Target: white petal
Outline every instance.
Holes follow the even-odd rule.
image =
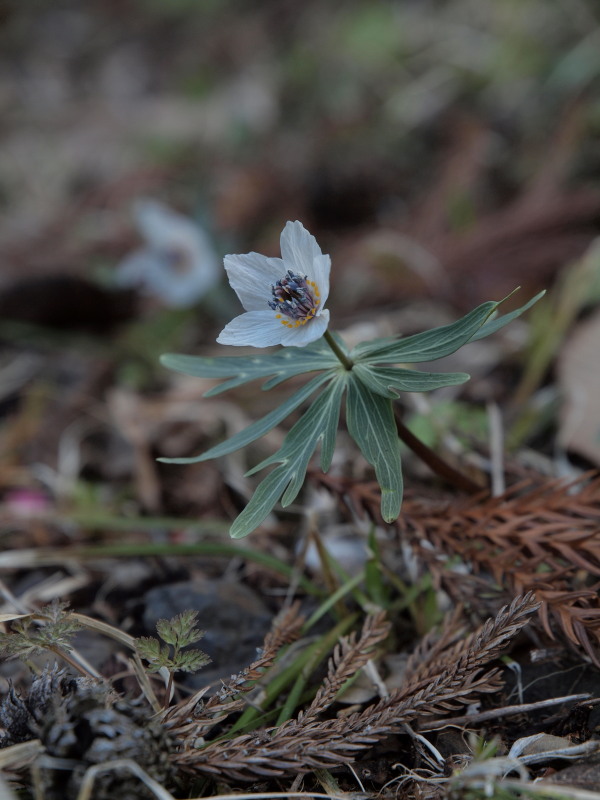
[[[328,298],[330,282],[331,260],[329,255],[321,255],[314,258],[313,263],[313,279],[319,288],[320,294],[320,307],[323,308]]]
[[[224,263],[230,284],[236,293],[244,308],[248,311],[262,311],[268,308],[268,302],[272,299],[271,286],[283,277],[286,271],[283,261],[278,258],[268,258],[252,251],[246,254],[225,256]]]
[[[147,199],[136,201],[134,208],[137,224],[147,244],[146,249],[136,252],[120,266],[120,283],[136,285],[147,294],[155,296],[168,306],[182,307],[191,305],[198,301],[219,279],[218,259],[207,234],[190,219],[173,211],[161,203]]]
[[[292,346],[303,347],[320,338],[324,333],[327,328],[329,321],[329,310],[323,310],[320,315],[316,317],[304,325],[297,328],[287,328],[283,326],[283,333],[280,337],[280,343],[285,346]]]
[[[155,296],[171,307],[190,307],[200,300],[215,283],[212,274],[201,269],[195,269],[181,275],[173,272],[169,265],[162,262],[160,270],[148,275],[146,283],[146,292]]]
[[[247,312],[235,318],[222,330],[217,339],[218,343],[230,345],[243,346],[265,347],[280,344],[282,340],[282,334],[288,330],[277,320],[273,311],[269,309],[265,311],[253,311]]]
[[[314,269],[313,265],[315,258],[322,256],[322,251],[314,238],[299,221],[292,222],[288,221],[285,226],[280,238],[281,251],[286,270],[291,269],[296,272],[314,279]]]
[[[139,288],[144,282],[149,265],[149,261],[155,257],[152,252],[146,249],[140,249],[128,255],[118,264],[115,274],[115,281],[118,286],[130,288],[132,287]]]
[[[137,200],[134,206],[134,212],[139,230],[151,248],[162,249],[174,246],[181,247],[193,252],[197,249],[204,236],[195,223],[190,219],[173,211],[162,203],[148,199]]]
[[[199,301],[218,280],[215,261],[211,261],[211,254],[207,252],[207,259],[201,262],[193,262],[185,272],[179,272],[173,269],[170,254],[160,251],[147,248],[130,254],[118,265],[115,277],[117,285],[136,289],[147,295],[155,297],[165,305],[172,307],[188,307]]]

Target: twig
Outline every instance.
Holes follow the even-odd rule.
[[[540,701],[524,704],[513,705],[472,714],[432,721],[424,724],[420,730],[427,732],[453,726],[457,726],[471,723],[480,722],[512,715],[519,714],[568,702],[576,702],[588,699],[592,696],[588,693],[584,693],[556,698],[552,698]]]

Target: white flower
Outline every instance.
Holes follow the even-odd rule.
[[[218,258],[207,235],[191,220],[177,213],[160,203],[152,200],[140,200],[133,206],[137,225],[146,243],[145,247],[126,257],[119,265],[116,280],[120,286],[138,288],[146,294],[154,296],[168,306],[175,307],[192,306],[219,280]]]
[[[241,255],[226,255],[224,263],[230,283],[246,311],[231,321],[218,336],[217,342],[230,345],[264,347],[278,344],[302,347],[321,337],[327,328],[329,320],[329,311],[324,308],[329,292],[330,257],[323,254],[315,239],[299,221],[287,222],[280,239],[282,258],[269,258],[254,252]]]

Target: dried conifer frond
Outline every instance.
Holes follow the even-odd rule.
[[[496,670],[485,672],[485,666],[504,651],[512,637],[525,625],[537,605],[529,595],[517,599],[458,646],[450,647],[449,660],[444,663],[440,655],[439,670],[434,678],[411,683],[363,711],[339,718],[321,720],[307,713],[276,727],[210,743],[202,749],[187,747],[173,756],[174,766],[197,775],[211,775],[226,780],[243,780],[302,773],[318,768],[329,768],[353,761],[357,752],[371,746],[387,735],[400,730],[404,724],[424,715],[439,715],[471,702],[481,692],[493,691],[498,687]],[[322,696],[328,697],[326,689]]]
[[[408,659],[404,674],[405,682],[415,682],[425,677],[430,665],[436,662],[439,656],[453,643],[458,639],[464,627],[461,620],[463,608],[456,606],[452,612],[446,616],[442,623],[440,630],[433,629],[424,636]]]
[[[291,643],[299,637],[304,619],[299,613],[299,604],[295,603],[275,617],[271,629],[265,638],[258,658],[239,674],[233,675],[227,683],[205,703],[202,699],[208,689],[204,688],[183,703],[168,710],[163,717],[164,723],[170,728],[176,731],[178,736],[182,739],[190,735],[196,739],[207,734],[217,723],[221,723],[228,714],[244,709],[246,702],[243,695],[253,688],[253,682],[262,677],[265,670],[271,666],[283,646]]]
[[[329,707],[344,684],[364,666],[372,655],[375,647],[388,636],[390,625],[386,618],[385,611],[366,617],[361,634],[357,641],[356,634],[345,637],[336,647],[328,665],[328,673],[316,695],[303,717],[305,723],[309,717],[316,717]]]
[[[509,642],[527,622],[529,615],[539,607],[534,595],[530,593],[513,601],[510,606],[502,608],[494,619],[489,619],[477,630],[463,639],[451,645],[428,662],[422,674],[418,671],[404,688],[395,693],[396,700],[411,696],[432,683],[440,686],[434,710],[421,713],[436,713],[436,703],[466,704],[473,700],[468,697],[474,693],[468,683],[477,680],[477,691],[494,691],[497,687],[487,690],[481,688],[480,671],[484,665],[500,655],[505,651]],[[443,707],[450,709],[449,704]]]
[[[600,477],[586,475],[574,483],[547,481],[536,487],[516,486],[500,497],[472,499],[461,504],[446,504],[438,507],[407,501],[399,524],[431,568],[441,575],[439,553],[459,556],[477,571],[491,573],[496,583],[515,593],[533,590],[541,603],[540,618],[548,634],[555,636],[552,619],[571,643],[581,648],[600,666],[597,647],[600,642],[600,582],[586,585],[585,576],[600,576]]]

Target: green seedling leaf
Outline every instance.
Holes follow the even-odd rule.
[[[74,618],[68,609],[68,603],[55,600],[50,604],[43,607],[39,613],[18,617],[12,622],[10,633],[0,633],[0,655],[7,657],[29,658],[49,649],[55,650],[59,648],[64,651],[68,652],[72,650],[71,639],[82,627],[81,623]]]
[[[290,430],[281,448],[274,454],[249,471],[249,475],[275,463],[280,463],[259,485],[249,503],[232,525],[230,535],[234,538],[240,538],[247,535],[262,523],[280,498],[283,506],[287,506],[295,499],[302,485],[310,458],[320,440],[323,442],[321,461],[324,472],[330,466],[337,429],[341,399],[346,385],[348,372],[337,374],[328,386]]]
[[[470,341],[476,341],[492,334],[499,330],[529,309],[536,303],[547,293],[545,289],[536,295],[524,305],[513,311],[499,317],[491,319],[484,323],[477,333],[472,337]]]
[[[481,305],[456,322],[404,338],[383,340],[358,345],[350,354],[354,362],[363,362],[371,365],[381,363],[412,363],[434,360],[453,353],[473,338],[473,337],[490,316],[499,306],[498,302],[489,301]]]
[[[469,379],[469,375],[465,373],[430,373],[399,368],[373,366],[362,363],[356,363],[352,370],[370,390],[386,398],[396,399],[401,391],[424,392],[447,386],[461,384]]]
[[[165,668],[171,673],[178,671],[194,672],[210,662],[210,657],[198,649],[181,649],[203,638],[205,632],[196,628],[195,624],[197,620],[198,612],[193,610],[186,610],[168,620],[160,619],[156,624],[156,631],[165,644],[153,637],[139,637],[134,640],[138,654],[148,662],[148,670],[153,673]]]
[[[174,645],[178,644],[178,637],[175,631],[172,630],[170,621],[165,619],[159,619],[156,624],[156,629],[158,634],[167,644]]]
[[[177,615],[169,620],[161,619],[156,623],[156,630],[160,637],[167,643],[177,647],[183,647],[200,640],[206,633],[194,627],[197,621],[198,612],[193,610],[187,610]]]
[[[377,479],[381,488],[381,512],[385,522],[391,522],[397,518],[400,512],[403,490],[403,483],[400,454],[400,443],[390,400],[373,393],[352,371],[348,384],[347,405],[347,424],[350,435],[356,442],[367,461],[374,466]]]
[[[314,346],[305,348],[287,347],[278,352],[255,356],[237,357],[201,357],[171,354],[161,356],[161,363],[170,369],[197,377],[212,378],[231,378],[222,384],[207,391],[204,396],[210,397],[257,379],[272,376],[264,385],[262,389],[269,389],[294,376],[313,371],[321,371],[340,366],[339,362],[327,345],[319,340]]]
[[[149,671],[157,671],[168,664],[170,652],[167,645],[162,645],[156,638],[150,637],[137,637],[135,640],[137,653],[149,663]]]
[[[195,463],[226,455],[247,445],[266,434],[287,417],[293,411],[309,398],[317,388],[330,379],[334,373],[330,370],[316,377],[295,393],[279,407],[233,436],[198,456],[183,458],[159,458],[158,460],[164,463],[188,464]]]
[[[210,657],[203,652],[197,649],[191,649],[182,652],[178,655],[177,664],[177,669],[181,671],[193,673],[205,666],[211,661]]]

